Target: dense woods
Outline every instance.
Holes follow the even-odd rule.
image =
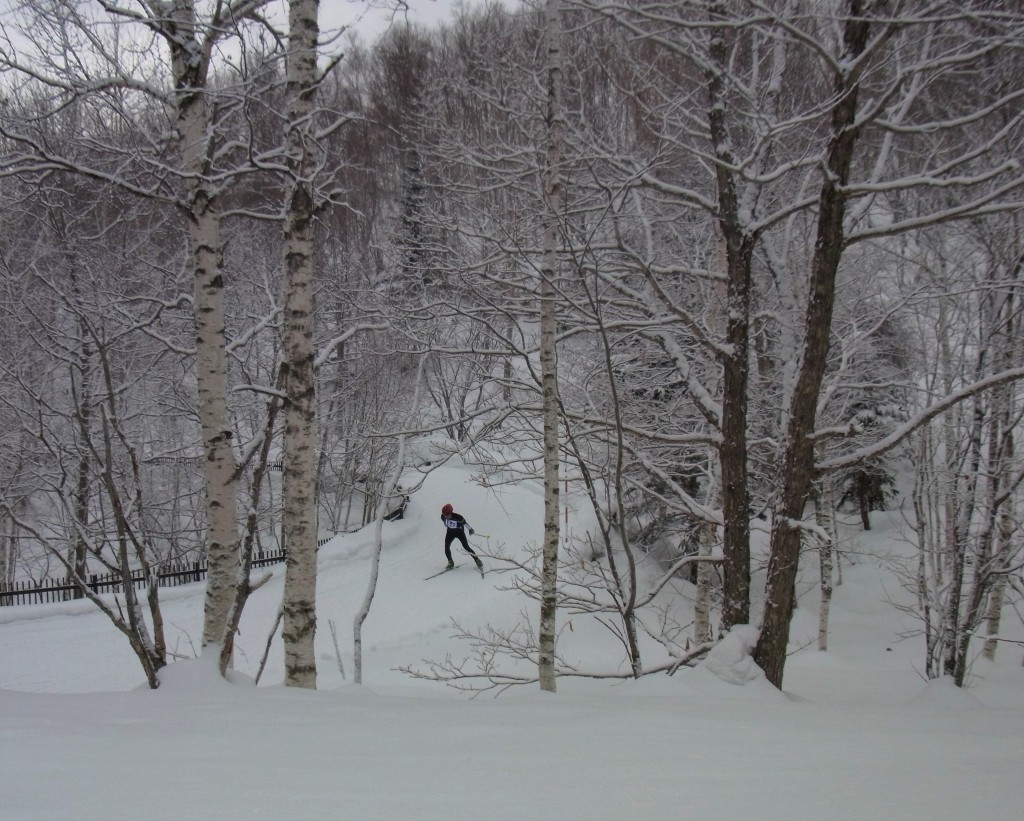
[[[289,552],[284,620],[289,685],[314,686],[316,536],[378,522],[415,488],[415,475],[454,452],[473,456],[493,483],[543,475],[550,496],[522,593],[539,601],[538,631],[487,637],[495,654],[535,660],[542,688],[553,690],[558,670],[555,610],[593,613],[620,636],[628,676],[678,668],[736,625],[757,625],[756,663],[781,688],[798,579],[811,569],[821,588],[819,647],[827,647],[829,600],[845,559],[833,519],[838,508],[856,512],[868,529],[874,509],[902,505],[911,557],[893,571],[917,598],[913,612],[927,675],[965,681],[973,655],[1000,653],[1000,620],[1019,617],[1024,560],[1018,503],[1024,471],[1016,439],[1024,361],[1020,289],[1024,272],[1024,13],[987,0],[679,0],[659,3],[576,0],[474,5],[435,30],[396,24],[372,45],[318,31],[316,1],[222,3],[47,0],[9,11],[0,40],[0,330],[4,352],[0,366],[0,580],[68,576],[124,631],[154,687],[166,657],[156,583],[114,608],[85,585],[87,572],[157,572],[163,563],[201,557],[210,562],[204,644],[225,670],[249,582],[251,550],[282,543]],[[693,599],[683,625],[651,614],[656,605],[638,586],[639,565],[658,568],[648,590],[683,580]],[[585,494],[596,526],[586,540],[558,533],[559,486]],[[401,446],[408,436],[431,440],[430,459]]]

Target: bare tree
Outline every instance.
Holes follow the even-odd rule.
[[[824,153],[826,166],[819,197],[817,232],[806,301],[805,340],[788,411],[784,445],[779,509],[773,521],[771,555],[768,569],[767,596],[755,657],[770,682],[781,688],[783,671],[788,649],[789,626],[795,604],[795,585],[802,533],[800,523],[812,486],[814,451],[810,436],[815,426],[818,399],[827,361],[835,292],[835,279],[843,248],[846,199],[841,190],[849,180],[858,133],[856,126],[861,70],[836,72],[829,141]],[[870,10],[855,0],[849,7],[843,29],[842,48],[838,61],[841,65],[863,63],[886,34],[876,35],[876,44],[870,41],[870,22],[864,15]]]
[[[195,319],[198,406],[205,460],[208,579],[202,645],[216,656],[224,644],[228,618],[238,580],[239,542],[236,493],[238,481],[229,408],[224,303],[224,266],[221,230],[225,178],[220,178],[216,108],[212,103],[212,67],[217,48],[255,18],[268,0],[243,0],[219,5],[208,13],[190,0],[142,3],[137,9],[102,0],[96,4],[122,38],[118,45],[98,35],[90,9],[57,0],[38,10],[31,31],[23,32],[35,46],[34,59],[19,60],[17,47],[5,53],[4,62],[27,87],[41,79],[53,91],[52,112],[58,114],[69,101],[80,101],[87,111],[91,105],[100,117],[115,110],[111,123],[132,117],[124,99],[164,101],[170,113],[171,146],[155,139],[148,156],[140,156],[138,140],[130,147],[93,143],[95,157],[64,156],[18,123],[10,122],[4,133],[18,150],[7,155],[6,170],[11,173],[32,173],[32,169],[59,168],[120,186],[128,195],[154,198],[176,204],[187,221],[193,279],[192,307]],[[169,81],[160,85],[160,59],[153,61],[153,45],[167,48]],[[139,128],[149,135],[163,112],[148,112],[139,106]],[[59,42],[66,47],[52,52],[47,45]],[[84,70],[92,57],[96,67]]]
[[[289,686],[316,688],[316,571],[317,563],[315,387],[313,334],[314,306],[313,247],[315,203],[314,177],[317,165],[312,126],[317,78],[319,0],[290,0],[289,19],[287,155],[290,175],[285,227],[284,328],[282,378],[286,394],[284,438],[284,535],[287,557],[283,607],[283,636],[285,648],[285,683]]]
[[[558,272],[559,226],[564,204],[561,161],[565,124],[562,106],[561,20],[559,0],[546,0],[544,30],[546,58],[546,151],[542,179],[544,190],[545,210],[541,220],[543,253],[539,274],[541,387],[543,415],[544,491],[543,567],[541,573],[541,608],[538,639],[538,673],[541,690],[556,691],[555,644],[557,625],[557,599],[559,527],[559,421],[556,344],[556,293],[555,282]]]

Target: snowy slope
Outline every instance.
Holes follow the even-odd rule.
[[[427,582],[422,579],[444,565],[439,507],[449,501],[489,538],[472,540],[485,551],[499,542],[512,552],[540,536],[542,497],[535,483],[489,489],[474,480],[474,470],[456,461],[437,471],[414,497],[406,520],[385,524],[379,589],[364,630],[365,687],[341,679],[328,624],[335,622],[344,670],[351,679],[351,622],[364,597],[373,538],[369,531],[337,538],[321,550],[318,611],[319,692],[282,689],[281,647],[277,638],[260,688],[211,681],[194,661],[173,664],[160,691],[137,689],[144,679],[125,642],[100,615],[81,604],[0,608],[0,819],[475,819],[747,819],[1017,819],[1024,804],[1024,673],[1011,650],[996,667],[978,668],[977,686],[965,691],[919,678],[920,642],[898,640],[907,625],[885,599],[900,594],[877,557],[895,534],[884,529],[859,539],[862,554],[835,593],[831,652],[798,651],[787,665],[785,694],[775,691],[755,672],[746,685],[727,683],[713,672],[749,671],[726,644],[701,668],[629,683],[562,679],[555,697],[531,688],[472,700],[440,685],[414,681],[395,668],[469,652],[453,635],[452,619],[469,628],[512,625],[523,610],[536,621],[535,605],[506,590],[509,576],[491,572],[482,580],[463,555],[460,569]],[[275,568],[275,578],[253,596],[243,618],[237,668],[254,675],[280,600],[283,568]],[[184,656],[192,656],[201,631],[202,587],[192,586],[163,591],[169,642]],[[614,669],[622,656],[610,635],[581,627],[565,635],[564,650],[593,669]],[[794,648],[813,639],[816,617],[813,578],[807,579],[804,605],[794,622]]]

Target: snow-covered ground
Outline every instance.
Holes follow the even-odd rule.
[[[731,683],[750,670],[737,655],[738,635],[700,667],[633,681],[560,680],[556,696],[531,687],[472,699],[441,685],[411,679],[396,668],[469,653],[453,636],[453,619],[466,628],[511,625],[523,610],[536,622],[536,606],[505,590],[509,577],[492,572],[481,580],[463,555],[460,569],[425,582],[444,562],[439,508],[448,500],[490,539],[473,540],[485,550],[499,543],[512,552],[539,538],[542,500],[537,484],[485,488],[459,463],[433,473],[402,521],[385,524],[379,590],[364,629],[365,686],[352,686],[351,622],[366,593],[372,530],[336,539],[321,550],[318,601],[319,691],[284,689],[281,645],[276,638],[259,687],[218,681],[193,660],[169,666],[163,688],[150,692],[126,641],[86,603],[0,608],[0,819],[147,819],[360,819],[716,819],[901,819],[1018,819],[1024,816],[1024,678],[1020,647],[1006,646],[996,666],[975,665],[973,686],[965,690],[920,678],[921,639],[899,640],[909,624],[887,601],[900,591],[878,558],[894,535],[885,528],[857,537],[863,553],[835,592],[830,652],[815,651],[816,596],[811,583],[796,621],[783,694],[755,674],[746,684]],[[238,672],[255,675],[280,599],[284,568],[248,604],[239,639]],[[169,643],[183,657],[193,656],[201,632],[202,586],[161,591]],[[621,654],[611,634],[590,629],[580,620],[561,647],[589,669],[621,669]],[[329,623],[335,625],[346,679],[341,678]]]

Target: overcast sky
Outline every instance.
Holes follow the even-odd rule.
[[[406,21],[428,27],[451,18],[458,8],[480,5],[486,0],[393,0],[320,0],[320,30],[326,36],[347,26],[366,44],[372,43],[385,31],[391,21]],[[24,48],[24,40],[19,36],[17,22],[31,27],[30,15],[15,10],[19,8],[31,9],[33,0],[0,0],[0,22],[5,36]],[[266,11],[276,23],[286,29],[287,13],[287,0],[276,0]],[[98,4],[87,8],[104,21]],[[502,0],[510,8],[518,4],[521,0]],[[397,5],[404,7],[396,13],[393,8]]]
[[[324,32],[346,25],[352,26],[364,42],[373,42],[386,28],[393,16],[381,7],[389,4],[384,0],[321,0],[320,13],[320,29]],[[427,26],[449,19],[458,7],[479,5],[484,0],[405,0],[406,10],[399,13],[394,19],[403,20]],[[505,5],[512,5],[512,0],[505,0]]]

